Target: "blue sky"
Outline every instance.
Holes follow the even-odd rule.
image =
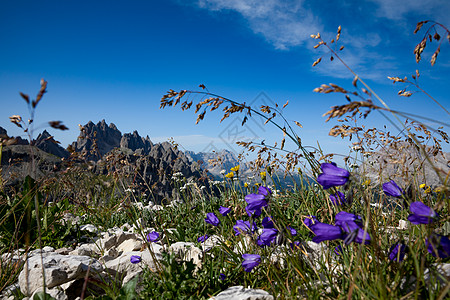
[[[345,46],[341,57],[393,108],[423,115],[448,123],[448,115],[421,93],[409,98],[398,97],[397,92],[402,86],[392,84],[386,77],[410,75],[417,69],[421,71],[420,85],[449,109],[448,82],[450,71],[450,50],[448,42],[443,41],[436,65],[431,67],[428,61],[437,44],[429,44],[420,64],[415,63],[413,49],[423,36],[423,32],[413,35],[416,22],[429,18],[450,27],[450,2],[446,0],[422,1],[417,0],[405,1],[371,0],[357,1],[199,0],[135,1],[4,1],[0,13],[0,123],[12,136],[21,134],[7,118],[15,113],[27,117],[27,109],[18,91],[34,96],[38,91],[40,78],[48,80],[48,92],[38,107],[36,114],[37,133],[44,129],[37,126],[51,120],[62,120],[71,130],[63,132],[48,129],[65,147],[79,135],[78,124],[103,120],[115,123],[122,133],[137,130],[141,136],[149,135],[152,140],[158,142],[172,137],[187,149],[197,151],[213,148],[220,149],[232,144],[237,135],[248,139],[273,141],[282,139],[280,133],[269,127],[262,127],[258,119],[245,128],[237,129],[238,117],[219,123],[220,114],[207,114],[204,121],[196,125],[194,112],[182,112],[179,108],[159,110],[160,100],[167,90],[198,89],[198,84],[205,84],[211,92],[247,103],[290,103],[285,112],[286,119],[299,121],[304,126],[298,132],[305,145],[317,146],[317,141],[326,152],[348,153],[348,144],[339,138],[328,137],[328,131],[335,123],[326,123],[323,115],[331,106],[347,103],[342,95],[316,94],[311,91],[324,83],[335,83],[351,90],[352,75],[336,60],[331,63],[323,49],[313,49],[314,41],[309,36],[318,32],[327,40],[334,38],[337,26],[342,25],[341,45]],[[378,114],[366,118],[364,125],[370,127],[388,124]],[[325,59],[313,69],[312,64],[322,54]]]

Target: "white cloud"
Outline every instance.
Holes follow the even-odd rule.
[[[313,12],[307,9],[303,5],[303,1],[297,1],[291,0],[287,1],[271,0],[264,1],[258,0],[198,0],[199,7],[215,11],[224,10],[232,10],[237,12],[243,16],[248,22],[249,26],[254,33],[262,35],[266,40],[274,45],[278,49],[287,49],[291,47],[301,45],[306,41],[310,40],[310,34],[322,31],[323,27],[318,18],[314,16]]]
[[[378,17],[384,17],[388,19],[395,20],[401,20],[407,15],[411,13],[417,13],[421,14],[432,15],[433,20],[439,22],[448,24],[450,21],[450,17],[449,13],[450,9],[450,1],[446,0],[410,0],[406,1],[384,0],[368,0],[377,4],[379,7],[376,12]]]

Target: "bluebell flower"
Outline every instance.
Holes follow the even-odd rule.
[[[272,193],[271,189],[267,187],[261,186],[258,189],[258,194],[263,195],[267,197],[271,195]]]
[[[268,246],[276,239],[278,232],[278,230],[273,228],[264,228],[263,231],[257,240],[257,244],[262,247],[263,246]]]
[[[348,182],[350,174],[347,170],[337,167],[335,163],[322,163],[321,166],[323,173],[318,176],[317,182],[322,185],[324,189],[327,189],[336,186],[340,186],[345,184]]]
[[[231,208],[227,208],[227,207],[220,206],[219,211],[219,213],[223,216],[227,216],[228,213],[231,212]]]
[[[319,222],[316,216],[311,215],[304,218],[303,222],[306,226],[310,228],[311,226],[312,225],[316,223],[320,223]]]
[[[132,255],[130,258],[130,262],[133,264],[137,264],[137,263],[141,262],[142,258],[140,256],[136,255]]]
[[[288,231],[289,231],[292,236],[296,236],[297,234],[297,233],[296,229],[293,228],[289,226],[286,227]]]
[[[438,215],[434,210],[421,202],[412,202],[410,206],[410,211],[413,213],[408,216],[408,219],[411,223],[416,225],[421,224],[429,224],[433,222],[437,219]]]
[[[260,255],[254,254],[243,254],[242,257],[244,260],[242,263],[242,265],[244,269],[245,272],[249,272],[255,267],[259,265],[261,261],[261,259]]]
[[[225,280],[227,276],[223,273],[220,273],[220,278],[223,282]]]
[[[154,231],[149,233],[148,233],[146,237],[148,242],[155,242],[159,240],[160,236],[160,234],[158,232]]]
[[[371,240],[370,236],[363,228],[361,217],[344,211],[340,211],[335,217],[335,224],[343,229],[347,233],[344,241],[347,245],[353,241],[360,244],[364,242],[364,244],[369,244]]]
[[[206,241],[209,237],[208,235],[202,235],[204,236],[200,236],[197,240],[198,242],[202,243]]]
[[[236,223],[233,227],[236,236],[242,233],[250,234],[256,231],[257,229],[256,224],[254,221],[251,227],[249,221],[237,220]]]
[[[398,242],[391,246],[389,250],[389,258],[391,261],[402,262],[406,253],[407,246],[405,244],[401,243]]]
[[[343,239],[344,235],[341,228],[339,226],[329,225],[331,224],[321,223],[320,222],[314,224],[309,227],[313,232],[316,236],[313,237],[312,241],[316,243],[319,243],[323,241],[328,240]]]
[[[211,212],[212,213],[207,213],[207,218],[206,216],[205,222],[210,224],[214,226],[218,226],[220,224],[220,220],[218,218],[215,214]]]
[[[383,184],[382,187],[383,190],[386,195],[394,197],[401,197],[404,192],[404,191],[392,180],[388,182]]]
[[[437,257],[444,259],[448,257],[450,257],[450,239],[447,237],[442,235],[436,234],[433,233],[426,241],[427,250],[432,256]]]
[[[271,217],[268,216],[266,217],[262,220],[262,227],[265,228],[274,228],[274,224],[271,218]]]
[[[347,203],[347,201],[344,194],[343,193],[338,191],[337,193],[333,194],[332,193],[329,197],[331,201],[334,205],[340,206]]]

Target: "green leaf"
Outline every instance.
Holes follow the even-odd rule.
[[[42,291],[37,293],[36,293],[33,298],[33,300],[57,300],[48,294]]]

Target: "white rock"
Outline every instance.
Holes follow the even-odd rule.
[[[58,287],[50,288],[46,288],[46,293],[57,300],[68,300],[68,298],[63,289],[57,286]],[[42,292],[43,292],[43,288],[41,287],[39,287],[33,294],[30,299],[34,299],[34,297],[37,293]]]
[[[138,251],[142,248],[143,243],[141,241],[134,239],[128,239],[123,242],[117,247],[117,251],[125,253],[125,252]]]
[[[99,232],[98,231],[97,227],[91,224],[87,224],[85,225],[81,225],[80,228],[81,231],[87,231],[93,233]]]
[[[208,299],[213,300],[272,300],[275,298],[267,292],[261,289],[257,289],[245,288],[242,286],[233,286],[221,292],[217,295]]]
[[[172,244],[169,248],[169,252],[173,253],[182,260],[185,261],[189,261],[192,259],[194,264],[198,266],[196,267],[201,267],[203,254],[202,250],[197,247],[194,246],[194,243],[188,242],[179,242]]]
[[[42,254],[43,266],[41,263],[41,255],[36,255],[32,257],[28,258],[28,279],[26,270],[27,264],[24,265],[24,267],[19,276],[19,283],[21,291],[24,295],[29,296],[43,284],[42,271],[42,267],[44,271],[47,288],[51,288],[66,282],[85,276],[86,273],[89,267],[91,273],[99,272],[103,270],[102,266],[98,261],[87,256],[62,255],[50,252]]]
[[[143,251],[136,251],[128,252],[123,254],[117,258],[106,262],[105,264],[107,272],[114,276],[123,277],[123,285],[129,281],[137,275],[143,272],[143,265],[146,265],[150,270],[155,271],[157,270],[157,262],[154,261],[154,259],[159,260],[163,257],[158,253],[151,253],[147,248]],[[132,255],[136,255],[141,257],[142,261],[136,264],[132,264],[130,260]]]
[[[68,253],[70,254],[68,255],[90,256],[92,256],[95,254],[99,254],[100,252],[100,251],[99,247],[95,244],[90,243],[88,244],[82,244],[74,250]]]
[[[204,242],[201,245],[203,251],[208,251],[212,249],[213,247],[218,246],[221,244],[223,239],[220,236],[216,235],[212,235]]]
[[[407,221],[405,220],[399,220],[399,224],[397,228],[397,229],[401,230],[405,230],[408,229],[409,225]]]

